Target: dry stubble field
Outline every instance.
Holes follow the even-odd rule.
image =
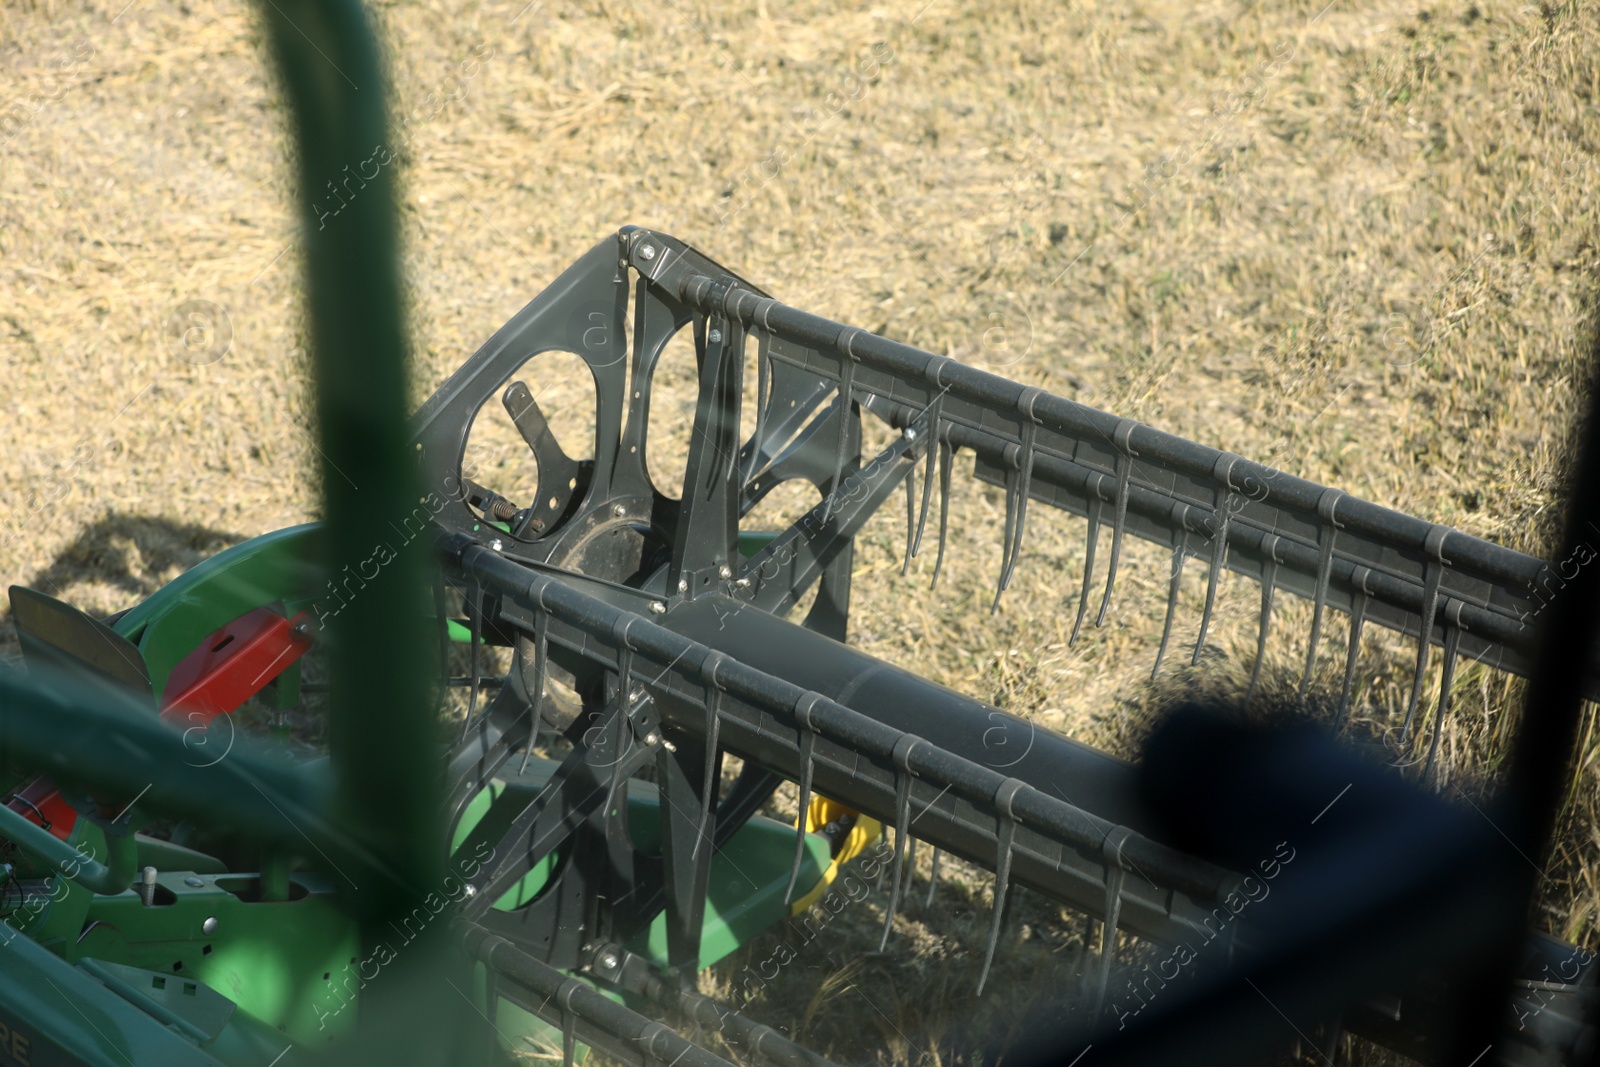
[[[375,5],[392,72],[417,397],[424,395],[569,262],[622,223],[650,224],[693,242],[781,299],[1528,552],[1547,554],[1595,319],[1596,179],[1600,174],[1600,11],[1594,5],[1346,0],[1283,3],[889,3],[843,13],[818,4],[489,0]],[[28,0],[0,8],[0,347],[9,416],[0,427],[0,574],[102,612],[124,607],[222,545],[316,515],[301,290],[283,110],[248,3]],[[1146,681],[1164,602],[1165,558],[1134,547],[1108,624],[1066,647],[1084,546],[1081,527],[1035,512],[1019,574],[997,618],[986,613],[998,562],[998,492],[959,485],[945,585],[930,594],[928,555],[899,577],[902,519],[884,515],[863,537],[853,639],[868,650],[1104,748],[1131,755],[1152,713],[1175,688],[1237,686],[1254,647],[1255,590],[1224,579],[1221,621],[1200,669],[1175,653],[1157,686]],[[753,1003],[752,1012],[849,1064],[957,1061],[1072,1003],[1082,925],[1033,899],[1018,905],[993,995],[972,997],[989,878],[956,868],[926,908],[919,888],[885,956],[874,955],[883,895],[847,910]],[[1600,814],[1593,712],[1537,923],[1558,935],[1600,948]],[[1443,786],[1485,790],[1515,728],[1517,687],[1466,669],[1444,737]],[[1403,646],[1373,635],[1356,728],[1402,758],[1395,715],[1410,685]],[[1265,684],[1292,695],[1308,611],[1276,628]],[[584,422],[576,384],[536,383],[559,425]],[[1337,684],[1342,616],[1319,658],[1318,692]],[[1199,578],[1180,604],[1178,642],[1198,620]],[[210,331],[174,340],[173,317],[197,313]]]

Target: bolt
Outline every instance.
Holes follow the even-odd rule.
[[[626,516],[627,510],[625,506],[621,504],[617,504],[612,508],[613,515],[620,518]]]
[[[908,441],[915,441],[918,436],[918,431],[913,427],[906,427],[902,436]]]
[[[641,258],[647,260],[653,260],[657,254],[654,246],[647,244],[641,247],[640,252]]]
[[[607,950],[598,957],[597,961],[601,969],[608,971],[613,970],[617,967],[620,961],[617,953]]]
[[[648,609],[655,614],[663,614],[667,611],[664,603],[657,601],[651,601]]]
[[[732,577],[732,572],[730,567],[726,565],[719,566],[719,577],[725,580]]]
[[[750,578],[740,578],[734,583],[737,588],[747,588],[750,584]]]
[[[659,743],[660,739],[659,734],[653,731],[651,731],[645,735],[644,741],[647,746],[654,746]]]
[[[311,625],[309,620],[302,620],[291,626],[291,635],[296,638],[302,640],[309,640],[311,636]]]
[[[191,887],[198,888],[203,887],[205,883],[199,876],[191,875],[184,878],[185,884]]]
[[[708,341],[713,344],[721,342],[723,337],[722,333],[719,329],[713,328],[708,333]]]
[[[476,887],[470,884],[464,885],[464,895],[468,898],[474,897],[477,893]]]
[[[208,917],[202,922],[201,927],[203,934],[209,936],[215,934],[218,928],[219,923],[216,917]]]
[[[503,547],[502,539],[496,538],[491,541],[490,547],[495,551],[500,552]]]
[[[156,885],[158,872],[154,866],[147,866],[142,869],[139,891],[140,900],[143,905],[148,907],[154,904]]]
[[[680,579],[677,588],[680,593],[686,593],[690,587],[687,579]]]

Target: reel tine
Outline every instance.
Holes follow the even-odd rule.
[[[1019,457],[1019,473],[1014,485],[1008,477],[1006,539],[1002,572],[990,614],[998,610],[1001,595],[1009,586],[1022,550],[1035,454],[1037,422],[1033,412],[1034,402],[1041,391],[1034,387],[1027,387],[1018,402],[1019,413],[1025,416],[1021,437]],[[1015,516],[1012,520],[1013,490],[1015,494]]]
[[[1009,472],[1006,477],[1006,506],[1002,537],[1002,563],[1001,572],[991,609],[991,615],[997,613],[1003,591],[1006,587],[1014,560],[1011,555],[1011,549],[1017,518],[1016,494],[1017,478]]]
[[[1446,599],[1445,644],[1442,663],[1439,699],[1433,733],[1421,780],[1425,782],[1429,781],[1434,767],[1444,722],[1450,706],[1453,674],[1459,647],[1459,639],[1462,628],[1459,622],[1460,602]],[[1456,619],[1453,624],[1448,618],[1450,607],[1456,608]]]
[[[879,952],[886,950],[896,912],[902,885],[908,848],[910,787],[914,776],[908,762],[910,752],[920,740],[913,735],[905,734],[897,741],[893,754],[894,761],[900,772],[896,775],[895,836],[895,847],[892,865],[892,877],[884,928],[880,942]]]
[[[926,432],[931,435],[926,449],[924,477],[919,518],[911,555],[915,556],[919,554],[930,508],[932,488],[935,476],[935,463],[940,450],[941,418],[944,390],[940,391],[928,405],[927,414],[928,426]]]
[[[619,644],[618,663],[618,699],[622,707],[630,708],[633,702],[632,688],[633,684],[633,650],[627,640],[627,629],[633,624],[631,619],[624,626]]]
[[[907,538],[901,576],[906,577],[909,572],[909,568],[914,552],[916,533],[914,496],[915,492],[916,470],[914,466],[907,472],[905,483],[906,517],[906,528]]]
[[[1080,597],[1072,631],[1068,643],[1069,648],[1073,647],[1079,635],[1087,610],[1103,507],[1099,489],[1103,476],[1096,475],[1094,495],[1090,499],[1088,510],[1088,523],[1083,576],[1080,589]]]
[[[757,365],[758,377],[756,399],[755,426],[751,444],[751,455],[742,481],[746,486],[754,478],[761,454],[767,414],[770,373],[770,334],[765,331],[753,331],[757,337]]]
[[[1226,502],[1234,498],[1229,494],[1223,505],[1218,508],[1218,526],[1213,536],[1205,602],[1191,665],[1199,665],[1214,607],[1220,573],[1224,562],[1231,511]]]
[[[955,448],[940,440],[939,445],[940,515],[939,528],[939,545],[930,588],[936,588],[946,550],[953,461]]]
[[[532,695],[530,733],[518,775],[525,774],[541,720],[542,705],[544,695],[548,653],[548,615],[543,611],[536,611],[534,615],[534,638],[535,648],[534,671],[535,690]]]
[[[811,725],[811,709],[820,697],[811,693],[810,698],[797,706],[796,716],[800,723],[799,744],[800,766],[799,797],[795,845],[790,875],[784,898],[784,904],[791,904],[804,851],[807,815],[811,798],[815,741],[815,733]]]
[[[923,904],[924,910],[931,908],[933,901],[937,884],[941,850],[935,846],[932,853],[929,885]]]
[[[1371,572],[1367,567],[1357,567],[1351,576],[1354,589],[1346,662],[1339,703],[1334,726],[1334,731],[1336,735],[1343,729],[1349,710],[1362,630],[1370,594],[1367,585],[1367,579]]]
[[[1319,530],[1320,556],[1314,595],[1313,617],[1308,644],[1307,657],[1299,690],[1299,698],[1304,699],[1313,673],[1317,648],[1319,644],[1327,601],[1327,594],[1334,554],[1334,544],[1339,526],[1336,517],[1337,503],[1344,493],[1332,488],[1324,490],[1319,499],[1317,509],[1324,522]]]
[[[475,577],[472,584],[474,604],[472,614],[470,635],[471,639],[469,673],[470,683],[468,708],[457,744],[464,743],[470,731],[476,710],[478,694],[481,682],[480,667],[480,650],[483,607],[483,596],[481,587]]]
[[[1429,559],[1426,570],[1422,612],[1418,643],[1418,656],[1412,689],[1402,730],[1401,743],[1408,741],[1410,728],[1419,702],[1429,656],[1429,649],[1444,561],[1442,553],[1443,542],[1450,532],[1448,528],[1434,525],[1423,544]]]
[[[1179,535],[1178,542],[1174,549],[1165,622],[1151,676],[1152,681],[1156,678],[1167,649],[1174,620],[1184,567],[1187,556],[1186,547],[1186,531]]]
[[[1080,964],[1086,959],[1089,948],[1094,939],[1096,921],[1093,916],[1085,912],[1083,916],[1083,922],[1082,937],[1083,945],[1079,959]],[[1078,991],[1080,995],[1089,991],[1090,973],[1087,967],[1083,967],[1076,976],[1079,978]]]
[[[709,678],[706,690],[706,721],[705,756],[702,785],[702,795],[701,830],[690,858],[697,859],[700,848],[707,837],[706,829],[710,824],[713,802],[720,724],[720,705],[721,689]]]
[[[1121,420],[1114,434],[1117,447],[1116,469],[1117,483],[1116,487],[1110,561],[1104,592],[1095,624],[1098,628],[1103,625],[1110,605],[1116,575],[1120,560],[1121,546],[1126,523],[1126,516],[1133,454],[1130,447],[1131,433],[1135,424],[1128,420]]]
[[[1105,879],[1106,901],[1104,921],[1101,926],[1101,942],[1096,978],[1093,1017],[1098,1019],[1102,1011],[1112,962],[1115,952],[1125,874],[1121,850],[1132,831],[1124,827],[1116,827],[1109,833],[1102,847],[1102,853],[1107,862]]]
[[[993,961],[1001,930],[1009,881],[1016,824],[1012,801],[1024,785],[1020,780],[1007,778],[996,791],[996,806],[998,810],[998,824],[996,868],[993,911],[976,993],[981,996]]]
[[[853,382],[856,364],[853,355],[849,355],[847,342],[846,359],[842,360],[838,391],[839,411],[838,416],[839,420],[833,477],[825,503],[822,522],[826,524],[831,517],[834,501],[841,482],[849,438],[851,405],[853,398]]]
[[[619,738],[618,743],[619,752],[625,750],[629,717],[634,705],[632,687],[633,665],[633,650],[628,642],[627,633],[632,624],[631,619],[623,625],[619,643],[618,666],[619,687],[616,704],[617,710],[615,714]],[[624,786],[627,776],[622,773],[623,761],[619,756],[610,766],[610,780],[607,795],[607,804],[611,803],[611,798],[616,797]]]
[[[1264,660],[1266,646],[1271,626],[1277,569],[1279,563],[1276,553],[1279,539],[1277,534],[1269,534],[1262,540],[1263,558],[1261,588],[1262,592],[1256,657],[1244,701],[1245,708],[1249,707],[1258,684]]]

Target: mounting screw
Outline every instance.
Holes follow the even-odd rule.
[[[659,743],[660,738],[658,733],[651,731],[644,736],[644,741],[647,746],[654,746]]]
[[[184,878],[185,884],[196,889],[204,886],[204,881],[199,876],[191,875]]]
[[[708,333],[708,341],[713,344],[721,342],[723,337],[722,333],[719,329],[713,328]]]
[[[737,588],[747,588],[750,584],[750,578],[739,578],[734,583]]]
[[[654,246],[647,244],[641,247],[640,252],[641,259],[649,260],[653,260],[657,254]]]
[[[620,962],[619,957],[616,952],[608,950],[599,955],[596,961],[602,970],[610,971],[616,969]]]
[[[680,593],[686,593],[690,587],[687,579],[680,579],[677,588]]]
[[[503,543],[501,539],[496,538],[491,541],[490,546],[494,551],[499,552],[503,549]]]
[[[732,577],[732,571],[730,567],[724,564],[725,565],[720,566],[718,571],[720,578],[725,580]]]
[[[215,934],[219,925],[217,918],[213,916],[207,918],[202,922],[201,927],[202,933],[208,936]]]
[[[620,518],[626,516],[627,510],[625,506],[621,504],[615,504],[612,510],[613,515]]]
[[[913,427],[906,427],[903,432],[904,438],[908,441],[914,441],[918,436],[918,431]]]
[[[293,637],[302,640],[309,640],[311,636],[311,625],[309,620],[301,620],[293,625],[290,632]]]
[[[464,896],[470,899],[476,895],[477,891],[476,887],[470,884],[466,884],[464,887]]]
[[[663,614],[667,611],[664,603],[657,601],[651,601],[648,609],[655,614]]]

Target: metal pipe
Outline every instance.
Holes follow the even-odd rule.
[[[464,924],[457,930],[468,953],[482,961],[487,968],[535,994],[544,1007],[535,1006],[535,1014],[566,1029],[569,1025],[575,1037],[599,1045],[602,1041],[611,1044],[608,1053],[644,1063],[688,1067],[731,1067],[728,1061],[716,1056],[659,1023],[651,1021],[613,1001],[578,979],[568,976],[516,948],[512,943],[474,924]],[[628,1042],[607,1042],[608,1036],[629,1035]]]
[[[137,863],[137,847],[132,831],[126,834],[106,833],[107,863],[101,863],[9,807],[0,805],[0,835],[30,857],[53,868],[74,883],[96,894],[113,895],[126,891],[133,884]]]

